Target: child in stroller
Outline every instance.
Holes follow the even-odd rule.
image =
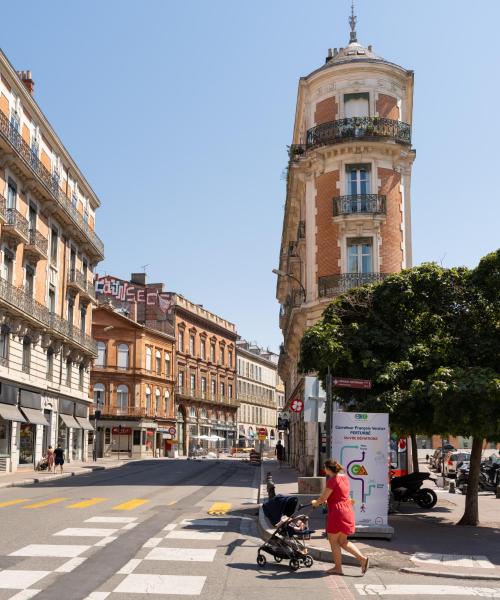
[[[275,525],[275,531],[267,541],[258,549],[257,562],[261,567],[267,563],[264,552],[273,556],[275,561],[279,563],[284,559],[289,561],[290,568],[295,572],[301,564],[310,568],[313,564],[313,559],[308,553],[305,541],[309,539],[312,532],[308,526],[308,517],[304,514],[295,514],[298,503],[298,497],[278,495],[262,504],[265,516]],[[298,508],[305,508],[304,505]]]

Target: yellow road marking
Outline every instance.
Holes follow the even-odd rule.
[[[51,499],[32,504],[21,507],[24,509],[30,509],[39,508],[69,500],[69,498],[53,498]]]
[[[28,501],[28,499],[17,499],[19,500],[15,500],[7,501],[0,503],[0,508],[5,507],[6,507],[22,503]]]
[[[132,510],[137,507],[149,502],[149,500],[143,499],[134,499],[114,507],[113,506],[113,510]]]
[[[168,503],[167,502],[167,506],[171,506],[176,504],[178,502],[176,501],[172,501]]]
[[[96,497],[73,504],[66,506],[66,508],[84,508],[89,507],[102,502],[108,500],[107,498],[102,498]]]
[[[212,515],[220,515],[225,514],[231,509],[232,505],[231,503],[218,502],[214,502],[210,508],[207,512]]]

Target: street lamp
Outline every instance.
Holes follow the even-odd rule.
[[[287,277],[297,282],[299,285],[303,294],[304,302],[306,301],[307,295],[306,291],[300,280],[292,274],[282,270],[277,269],[273,269],[272,272],[277,275],[283,277]]]

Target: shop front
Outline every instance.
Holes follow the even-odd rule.
[[[156,432],[156,457],[171,457],[174,450],[173,445],[177,446],[177,429],[175,423],[172,421],[158,421],[157,422],[158,428]]]
[[[2,382],[0,385],[0,471],[16,471],[18,462],[18,456],[16,440],[19,429],[21,424],[26,422],[25,418],[18,408],[18,397],[19,391],[17,387]]]
[[[22,389],[20,391],[19,403],[20,409],[26,421],[20,425],[19,451],[19,465],[35,465],[42,458],[43,454],[46,449],[42,449],[43,435],[43,428],[49,428],[49,423],[42,410],[42,403],[40,393]]]
[[[65,458],[69,463],[72,460],[78,460],[79,453],[81,454],[81,449],[83,442],[82,429],[75,417],[75,403],[70,400],[59,398],[59,409],[58,428],[57,443],[64,450]]]
[[[183,456],[185,453],[185,438],[186,434],[185,423],[185,419],[183,410],[178,406],[177,413],[177,422],[176,426],[177,432],[177,448],[179,456]]]
[[[74,417],[80,429],[73,429],[73,439],[72,443],[73,449],[72,456],[73,460],[87,461],[87,454],[86,449],[88,432],[93,431],[93,427],[88,418],[88,405],[76,402],[75,405],[75,410]]]

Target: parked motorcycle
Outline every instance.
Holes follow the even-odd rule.
[[[479,491],[490,491],[495,492],[498,485],[500,485],[500,465],[495,463],[490,463],[489,460],[481,463],[479,476],[478,487]],[[459,465],[456,483],[456,487],[462,494],[466,495],[469,475],[470,464],[465,462]]]
[[[397,503],[412,501],[416,502],[421,508],[428,509],[434,507],[437,502],[437,495],[431,488],[422,488],[424,480],[431,480],[430,473],[412,473],[404,476],[394,477],[391,481],[391,491],[394,499]]]

